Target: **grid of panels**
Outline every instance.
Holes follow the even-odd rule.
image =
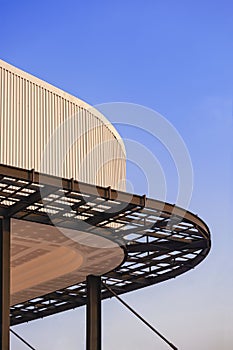
[[[0,215],[8,217],[67,228],[76,229],[105,237],[118,243],[125,250],[125,260],[121,265],[103,276],[104,282],[118,294],[124,293],[158,283],[177,276],[193,268],[205,258],[210,248],[210,234],[207,226],[195,215],[180,208],[141,196],[133,195],[113,190],[109,188],[98,187],[65,179],[59,179],[54,177],[12,167],[0,166]],[[11,307],[11,324],[14,325],[80,306],[86,304],[86,283],[84,281],[75,285],[67,287]],[[111,296],[109,291],[103,287],[102,292],[103,299]]]

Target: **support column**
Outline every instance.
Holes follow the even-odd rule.
[[[9,345],[9,338],[10,316],[9,318],[10,310],[10,219],[0,219],[0,350],[9,350],[10,346]]]
[[[87,300],[86,323],[86,350],[101,350],[101,276],[88,275],[87,278]]]

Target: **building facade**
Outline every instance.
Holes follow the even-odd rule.
[[[68,178],[102,186],[111,186],[116,189],[125,190],[125,176],[126,168],[124,144],[116,130],[101,113],[83,101],[5,62],[0,59],[0,163],[27,169],[31,169],[52,175]]]
[[[33,170],[50,175],[81,181],[87,183],[121,190],[125,189],[126,158],[124,144],[116,130],[101,113],[86,103],[75,97],[5,62],[0,60],[0,164],[17,167],[26,170]],[[124,258],[124,251],[115,243],[110,240],[78,230],[79,226],[75,224],[70,229],[63,229],[56,227],[56,223],[50,226],[41,223],[24,221],[11,218],[11,305],[19,303],[53,291],[57,289],[83,281],[89,273],[102,274],[120,264]],[[52,203],[45,211],[47,213],[56,211],[55,198],[61,196],[61,201],[65,207],[71,207],[74,203],[63,196],[62,188],[55,194],[48,195],[46,199]],[[5,201],[1,199],[1,204],[9,204],[14,193],[20,187],[16,182],[8,188],[0,186],[0,190],[9,195]],[[21,190],[19,195],[21,199],[30,195],[29,188]],[[36,205],[42,206],[41,202]]]

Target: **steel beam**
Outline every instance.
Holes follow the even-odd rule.
[[[86,350],[101,350],[101,276],[88,275],[87,278],[87,302],[86,325]]]
[[[10,219],[1,218],[0,221],[0,350],[9,350],[9,333],[10,317],[9,319],[10,311]]]

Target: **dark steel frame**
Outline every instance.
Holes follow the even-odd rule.
[[[101,276],[88,275],[87,278],[87,301],[86,324],[86,350],[101,350]]]
[[[102,236],[116,242],[124,249],[125,259],[120,266],[102,276],[103,281],[117,294],[121,294],[161,282],[177,276],[193,268],[205,258],[210,249],[210,233],[208,228],[202,220],[190,212],[170,204],[140,196],[114,190],[109,187],[105,188],[78,182],[71,179],[62,179],[48,175],[40,174],[35,171],[0,165],[0,216],[4,223],[12,218],[85,231],[94,235]],[[86,280],[31,300],[27,300],[20,304],[11,306],[10,311],[11,326],[50,315],[66,310],[87,304],[87,289]],[[111,293],[102,286],[101,291],[101,299],[111,297]],[[1,272],[5,267],[5,257],[1,264]],[[1,244],[1,252],[4,257],[5,250]]]
[[[1,308],[0,309],[0,349],[9,349],[9,331],[10,319],[9,315],[10,303],[10,219],[0,219],[0,304]]]

